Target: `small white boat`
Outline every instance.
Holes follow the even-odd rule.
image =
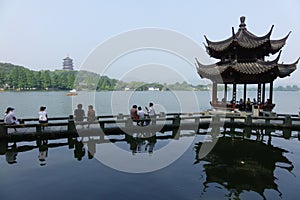
[[[70,90],[67,94],[66,92],[66,96],[75,96],[79,94],[77,93],[76,89],[74,89]]]

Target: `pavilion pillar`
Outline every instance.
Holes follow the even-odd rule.
[[[273,80],[272,82],[271,80],[270,84],[269,88],[270,86],[269,93],[269,98],[272,104],[273,102]]]
[[[225,86],[224,91],[224,98],[227,103],[227,83],[225,83],[225,84],[224,88]]]
[[[261,103],[261,85],[259,82],[258,86],[257,95],[257,102],[259,106]]]
[[[215,82],[213,82],[213,86],[212,91],[213,89],[212,94],[212,101],[213,105],[216,105],[217,103],[217,83]]]
[[[243,90],[244,94],[243,95],[243,100],[245,104],[246,101],[247,87],[247,84],[244,84],[244,92]]]
[[[262,101],[260,102],[264,103],[265,101],[265,83],[263,83],[262,87],[263,85],[262,92]]]
[[[235,107],[236,101],[236,83],[233,83],[233,88],[232,101],[234,107]]]

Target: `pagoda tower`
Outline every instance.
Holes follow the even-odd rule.
[[[291,64],[278,64],[281,52],[281,49],[285,44],[290,32],[283,38],[278,40],[271,40],[270,38],[273,29],[273,25],[270,30],[266,35],[259,37],[247,30],[244,15],[240,19],[240,24],[237,32],[236,33],[232,27],[232,36],[222,41],[214,42],[211,41],[205,36],[207,45],[205,45],[207,52],[210,56],[220,60],[219,62],[209,65],[203,65],[196,59],[196,68],[201,78],[208,78],[213,82],[212,93],[212,106],[216,106],[218,103],[217,90],[218,84],[224,84],[224,98],[227,102],[227,87],[229,84],[233,84],[232,97],[232,106],[235,107],[237,85],[241,83],[244,87],[243,99],[246,101],[247,95],[247,84],[257,84],[257,101],[260,106],[265,100],[266,84],[269,84],[269,101],[273,103],[273,81],[277,78],[283,78],[290,75],[294,71],[299,60]],[[266,61],[265,58],[271,54],[278,54],[277,58],[270,61]]]
[[[68,55],[67,57],[63,59],[63,70],[74,70],[73,67],[73,61]]]

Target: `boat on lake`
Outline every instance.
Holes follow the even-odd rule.
[[[66,96],[75,96],[79,94],[77,93],[76,89],[74,89],[70,90],[67,94],[66,92]]]

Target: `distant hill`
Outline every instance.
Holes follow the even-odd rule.
[[[45,70],[37,71],[31,70],[22,66],[15,65],[8,63],[0,63],[0,88],[7,90],[68,90],[73,89],[75,85],[79,87],[78,89],[87,89],[108,90],[112,90],[116,87],[117,80],[109,78],[105,76],[100,77],[100,75],[91,72],[83,71],[76,71],[54,70],[56,71]],[[79,72],[81,76],[77,76]]]
[[[9,63],[0,63],[0,73],[5,72],[5,73],[9,73],[13,70],[17,68],[17,69],[20,68],[26,69],[26,68],[22,66],[16,65]]]

